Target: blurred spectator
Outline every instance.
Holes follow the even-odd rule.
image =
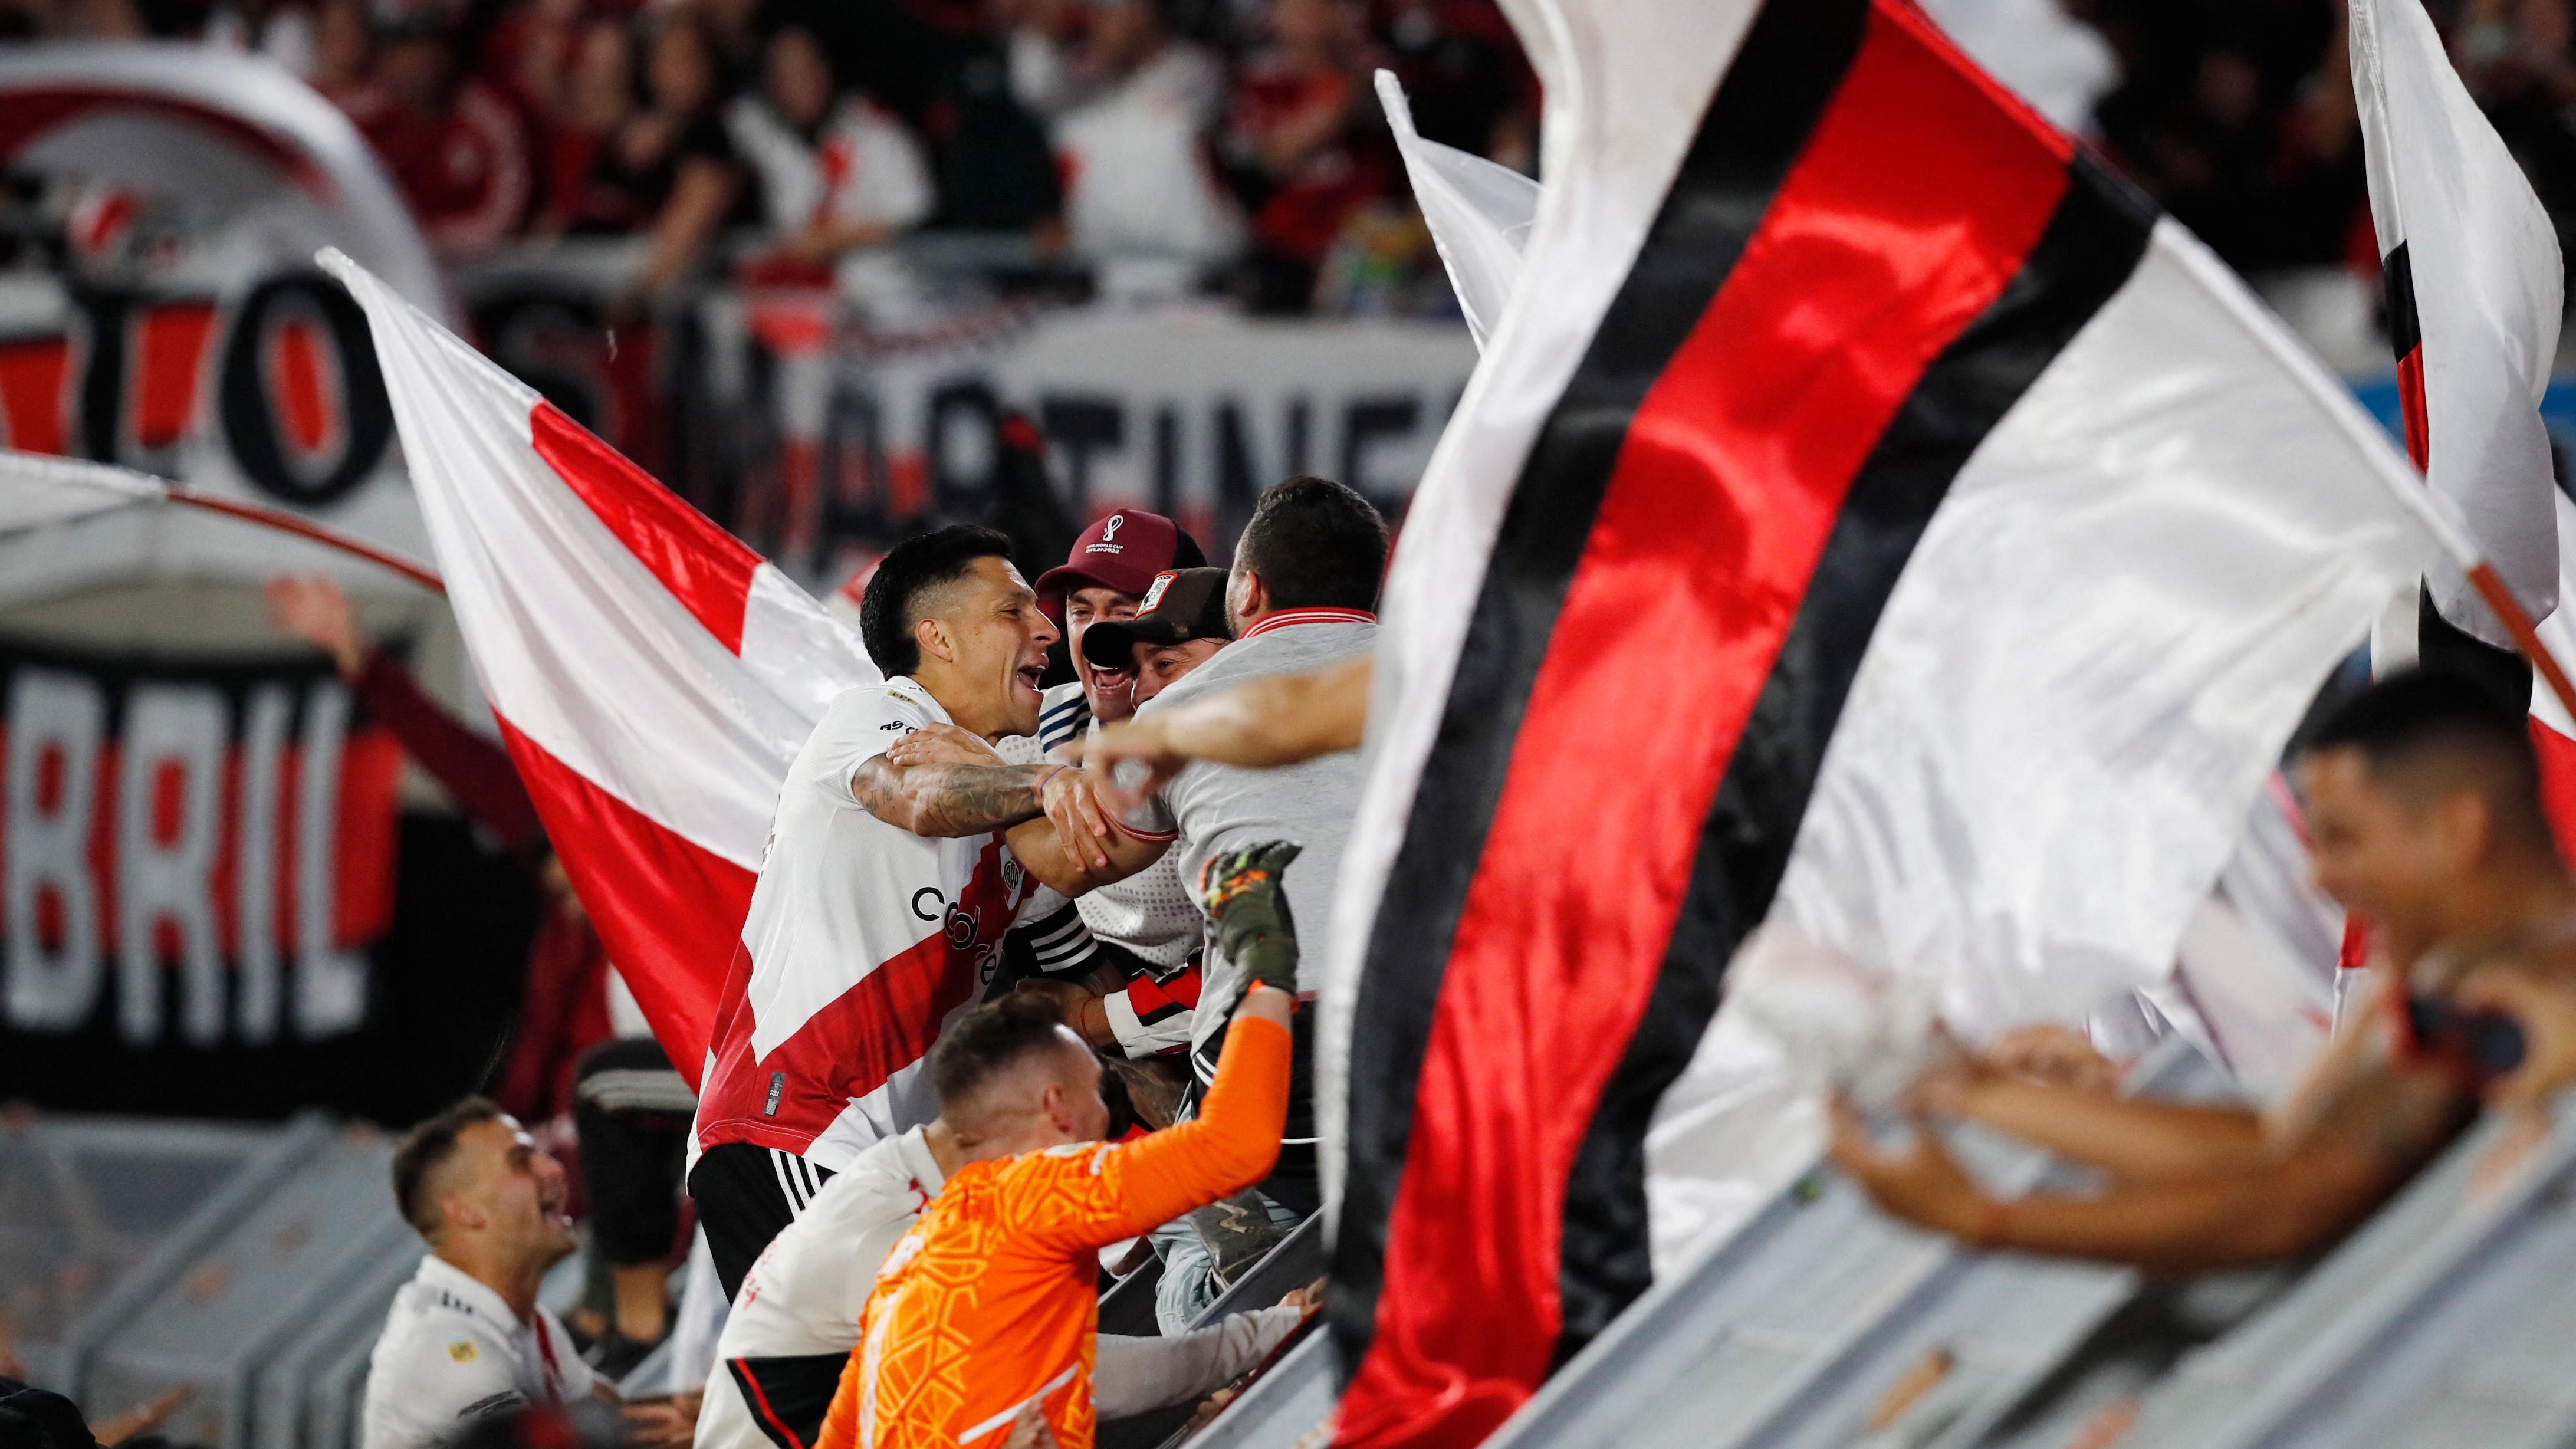
[[[1087,7],[1088,28],[1072,70],[1085,97],[1059,116],[1056,127],[1057,153],[1066,188],[1065,213],[1074,249],[1094,259],[1140,254],[1187,268],[1227,261],[1240,246],[1241,222],[1210,170],[1205,138],[1223,102],[1224,71],[1210,53],[1167,34],[1157,0],[1091,0]],[[1069,88],[1022,97],[1040,111]],[[1023,80],[1023,68],[1014,63],[1014,84]]]
[[[692,10],[674,8],[660,13],[646,52],[646,105],[617,126],[595,150],[570,222],[574,232],[613,232],[639,228],[649,234],[652,244],[629,290],[646,298],[660,293],[691,271],[742,195],[742,173],[716,111],[720,100],[715,56],[702,25]]]
[[[811,31],[793,26],[776,31],[767,44],[759,92],[736,98],[725,116],[727,135],[758,184],[770,237],[798,262],[827,263],[844,253],[879,244],[927,219],[936,202],[921,149],[904,125],[859,92],[838,93],[831,61]]]
[[[526,132],[516,111],[484,83],[462,72],[455,29],[441,16],[425,12],[404,16],[381,32],[370,81],[339,97],[339,104],[379,153],[435,251],[452,261],[487,254],[513,239],[526,217],[533,191],[533,171]]]
[[[2122,1],[2098,6],[2091,18],[2119,52],[2123,84],[2096,109],[2105,145],[2132,178],[2239,271],[2253,275],[2290,268],[2336,265],[2349,254],[2355,225],[2366,226],[2366,194],[2340,7],[2323,0],[2256,7],[2205,5],[2150,6]]]
[[[628,26],[618,20],[596,19],[581,28],[571,57],[570,72],[548,130],[545,160],[547,202],[534,230],[549,236],[569,231],[616,231],[639,227],[649,221],[653,212],[622,179],[619,169],[603,163],[602,148],[613,144],[639,109],[634,84],[634,55]]]
[[[939,209],[935,226],[1006,230],[1045,229],[1049,243],[1061,243],[1061,189],[1046,127],[1012,92],[1009,58],[1017,17],[1011,0],[986,0],[981,29],[960,38],[940,74],[924,113],[924,131],[933,151]]]
[[[563,113],[583,31],[583,0],[533,0],[500,18],[483,46],[482,70],[494,88],[512,98],[527,116],[549,120]]]
[[[315,15],[309,6],[287,0],[229,0],[216,6],[207,22],[203,37],[206,43],[223,48],[265,55],[301,78],[313,79],[316,67]]]
[[[1426,138],[1532,173],[1535,169],[1535,80],[1504,17],[1493,0],[1388,0],[1382,31],[1392,67],[1405,88],[1418,130]]]
[[[1250,302],[1257,312],[1304,311],[1325,255],[1350,215],[1384,190],[1390,178],[1381,142],[1385,129],[1365,80],[1374,60],[1356,0],[1272,0],[1268,18],[1271,45],[1245,65],[1225,139],[1226,159],[1248,206],[1253,207]]]
[[[324,96],[337,102],[365,86],[373,60],[374,38],[364,0],[322,0],[315,14],[314,33],[315,51],[311,85]]]

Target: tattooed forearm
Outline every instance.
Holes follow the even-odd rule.
[[[1039,786],[1055,766],[1025,766],[942,764],[896,767],[880,756],[867,761],[852,778],[852,790],[862,805],[879,818],[918,835],[930,837],[961,837],[1009,827],[1042,814]]]

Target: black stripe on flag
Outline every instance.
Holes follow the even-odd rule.
[[[1404,904],[1376,916],[1355,1011],[1349,1070],[1348,1161],[1329,1308],[1349,1366],[1357,1363],[1375,1318],[1388,1222],[1410,1131],[1420,1069],[1465,895],[1479,862],[1525,706],[1634,413],[1727,278],[1857,55],[1869,14],[1868,0],[1783,0],[1763,7],[1722,80],[1634,263],[1569,384],[1534,443],[1494,545],[1433,749],[1425,766],[1382,900]]]
[[[1716,1010],[1724,968],[1743,938],[1768,913],[1843,705],[1884,607],[1927,524],[1971,454],[2042,372],[2133,273],[2155,223],[2152,204],[2089,158],[2077,158],[2067,191],[2019,273],[1983,314],[1933,362],[1855,476],[1782,649],[1735,750],[1705,823],[1689,889],[1650,1001],[1588,1129],[1568,1183],[1560,1280],[1564,1307],[1559,1362],[1589,1340],[1651,1283],[1644,1187],[1644,1136],[1654,1105],[1690,1060]]]
[[[2393,357],[2402,360],[2417,349],[2421,341],[2420,324],[2411,272],[2411,259],[2407,244],[2401,240],[2383,259],[2383,279],[2386,322]]]

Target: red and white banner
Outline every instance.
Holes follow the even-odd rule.
[[[677,1067],[694,1082],[702,1068],[724,971],[732,959],[779,791],[793,757],[835,694],[880,679],[857,639],[777,570],[344,255],[326,251],[320,259],[365,309],[432,546],[482,687],[555,847],[618,969]]]
[[[393,912],[397,746],[385,730],[353,720],[351,695],[325,664],[197,665],[116,664],[15,646],[0,651],[0,752],[6,759],[0,787],[0,1032],[79,1035],[111,1015],[124,1048],[251,1046],[331,1038],[359,1029],[367,1013],[368,945],[386,932]]]

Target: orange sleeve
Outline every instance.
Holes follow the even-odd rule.
[[[1261,1018],[1239,1018],[1230,1025],[1215,1079],[1196,1118],[1130,1142],[1106,1146],[1089,1155],[1088,1175],[1098,1180],[1094,1191],[1073,1195],[1071,1210],[1051,1215],[1045,1226],[1068,1247],[1105,1245],[1158,1226],[1256,1184],[1268,1175],[1276,1161],[1285,1120],[1290,1079],[1291,1037],[1287,1027]],[[1069,1206],[1061,1194],[1054,1203]]]
[[[816,1439],[813,1449],[855,1449],[857,1442],[857,1423],[863,1341],[861,1346],[853,1348],[843,1368],[839,1381]]]

